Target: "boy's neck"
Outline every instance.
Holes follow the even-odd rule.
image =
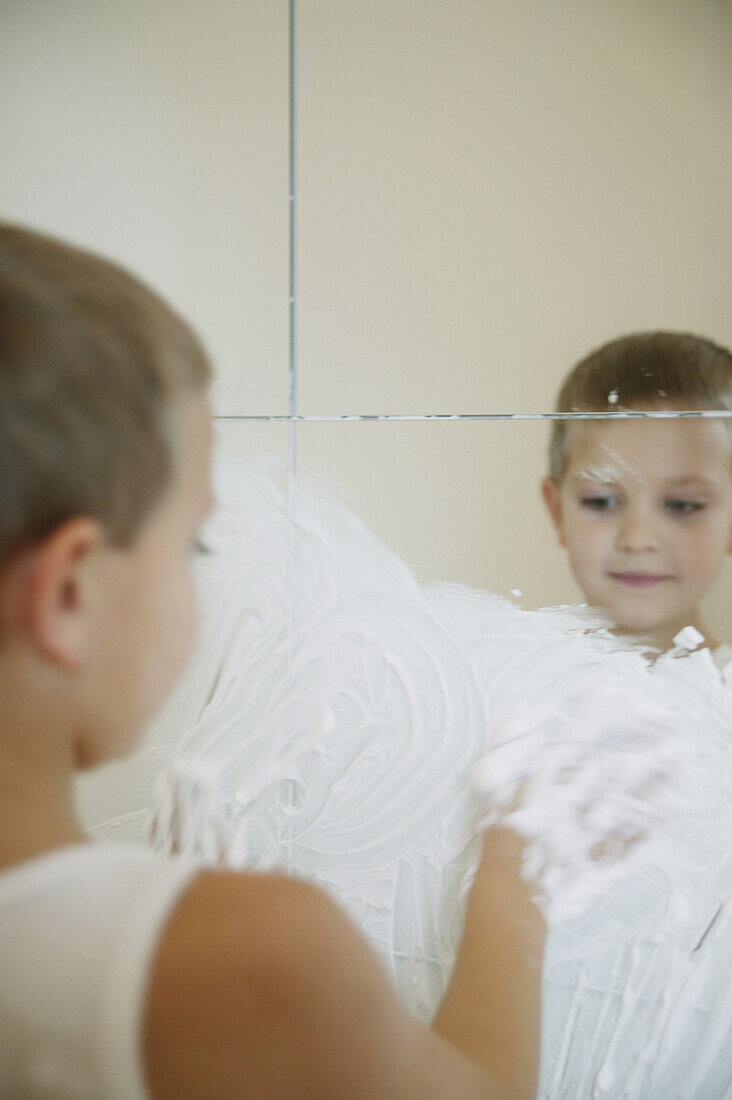
[[[83,842],[86,839],[77,821],[74,808],[71,771],[63,778],[36,771],[9,759],[5,752],[0,757],[0,870],[33,858],[53,849]],[[0,745],[3,745],[4,731],[0,731]]]
[[[0,812],[0,873],[7,868],[34,858],[55,849],[85,842],[85,837],[74,815],[70,797],[58,798],[58,792],[50,791],[43,801],[39,798],[33,801],[7,799],[5,783],[0,785],[0,797],[4,800]]]
[[[670,624],[656,631],[641,635],[621,627],[615,628],[612,632],[619,636],[633,638],[652,645],[665,652],[673,648],[675,644],[674,639],[685,627],[692,627],[697,630],[704,640],[698,648],[708,647],[712,652],[718,648],[720,643],[706,628],[699,612],[698,611],[675,624]],[[692,645],[688,648],[694,650],[696,646]]]
[[[41,714],[33,700],[23,698],[18,683],[4,674],[7,670],[0,665],[0,870],[59,847],[82,842],[85,838],[76,818],[72,785],[74,769],[72,732],[60,711],[53,715]]]

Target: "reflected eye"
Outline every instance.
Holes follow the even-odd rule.
[[[706,508],[705,502],[692,501],[672,498],[665,501],[666,508],[673,514],[677,516],[690,516]]]
[[[594,495],[581,498],[581,507],[596,512],[607,512],[619,504],[618,498],[609,495]]]

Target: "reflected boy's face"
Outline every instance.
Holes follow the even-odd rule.
[[[718,579],[726,553],[732,551],[732,443],[725,421],[701,419],[635,420],[599,421],[570,426],[570,454],[561,484],[546,478],[541,488],[563,545],[568,549],[572,570],[589,604],[606,609],[622,630],[652,637],[665,646],[684,625],[698,625],[698,604]]]

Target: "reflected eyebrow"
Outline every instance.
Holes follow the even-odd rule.
[[[619,486],[620,482],[616,479],[597,475],[587,471],[580,470],[575,472],[570,476],[570,480],[580,483],[590,483],[595,485],[610,486]]]
[[[664,484],[670,488],[681,488],[689,486],[698,486],[704,488],[713,489],[717,489],[717,482],[713,480],[700,475],[687,475],[679,478],[668,479]]]

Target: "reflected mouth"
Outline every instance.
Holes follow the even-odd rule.
[[[653,586],[662,582],[673,579],[667,575],[656,575],[644,573],[617,573],[611,572],[610,576],[621,583],[633,587],[640,588]]]

